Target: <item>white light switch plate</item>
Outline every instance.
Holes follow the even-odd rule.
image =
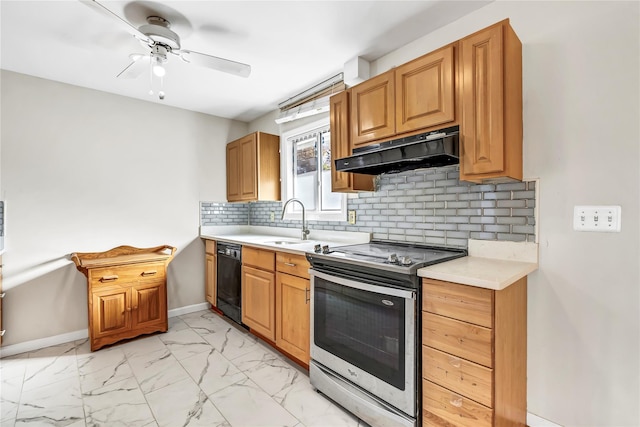
[[[577,231],[612,232],[620,232],[621,228],[621,206],[574,206],[573,229]]]

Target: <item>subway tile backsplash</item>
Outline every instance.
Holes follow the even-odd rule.
[[[309,229],[316,230],[371,232],[374,239],[458,247],[467,247],[468,239],[535,242],[535,182],[518,182],[502,184],[476,184],[459,181],[459,166],[450,166],[436,169],[424,169],[389,175],[380,175],[377,179],[377,191],[361,193],[352,198],[348,198],[348,209],[356,211],[356,224],[352,225],[345,222],[309,221]],[[279,220],[283,202],[222,203],[212,202],[201,202],[201,225],[258,225],[296,228],[300,226],[300,221]]]

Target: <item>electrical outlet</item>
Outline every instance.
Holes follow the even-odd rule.
[[[270,212],[270,220],[272,223],[275,219],[275,214],[274,212]]]
[[[621,228],[621,206],[574,206],[573,229],[577,231],[615,232],[620,232]]]
[[[354,210],[349,210],[348,213],[348,223],[351,224],[355,224],[356,222],[356,211]]]

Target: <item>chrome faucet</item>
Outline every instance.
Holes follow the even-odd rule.
[[[295,202],[299,203],[302,208],[302,221],[301,240],[307,240],[307,237],[310,232],[306,225],[305,214],[305,209],[304,205],[299,199],[295,198],[290,198],[292,199],[287,200],[283,206],[281,220],[283,220],[285,215],[286,209],[289,203],[291,202]]]

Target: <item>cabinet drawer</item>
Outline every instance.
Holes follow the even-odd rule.
[[[212,255],[216,255],[216,241],[212,240],[205,240],[205,252],[208,254]]]
[[[423,279],[423,310],[440,315],[471,323],[489,328],[493,327],[493,300],[494,292],[493,290],[428,279]]]
[[[251,247],[243,246],[242,249],[242,264],[251,266],[271,271],[275,271],[275,252],[259,249]]]
[[[277,271],[308,279],[309,275],[308,271],[311,266],[304,255],[299,255],[280,252],[276,252],[276,269]]]
[[[487,328],[432,314],[433,313],[423,312],[422,316],[423,326],[422,324],[423,344],[451,354],[474,362],[489,367],[493,367],[492,340],[492,330]]]
[[[423,345],[422,350],[422,355],[423,377],[448,389],[465,396],[488,407],[492,407],[492,398],[493,394],[492,381],[492,370],[488,368],[451,355]]]
[[[92,269],[90,275],[90,282],[91,286],[96,287],[125,284],[133,282],[165,280],[165,263],[150,263],[148,264],[135,264],[131,265],[101,268]]]
[[[443,426],[450,427],[454,426],[467,427],[491,427],[493,419],[492,410],[482,405],[437,385],[427,380],[423,380],[423,426]]]

